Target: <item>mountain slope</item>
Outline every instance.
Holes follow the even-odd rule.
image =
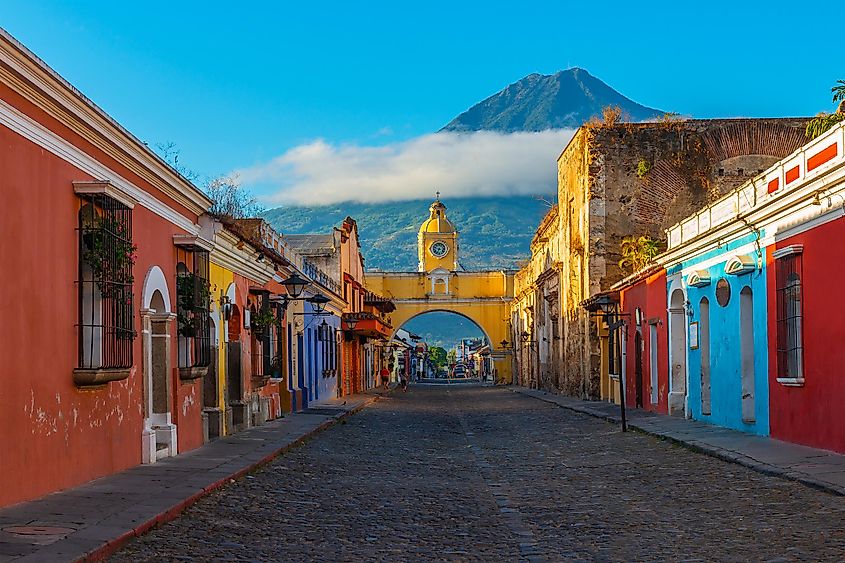
[[[554,128],[577,128],[592,117],[600,114],[602,108],[606,106],[619,106],[632,121],[641,121],[663,115],[663,111],[644,106],[629,99],[583,69],[573,68],[551,75],[531,74],[475,105],[459,115],[441,130],[446,131],[467,131],[490,130],[503,132],[538,131]]]
[[[322,206],[276,208],[263,215],[279,232],[292,234],[328,232],[348,215],[357,220],[363,254],[368,268],[404,271],[417,271],[417,234],[420,225],[428,216],[429,199],[379,204],[366,204],[351,202]],[[514,268],[517,261],[528,256],[530,242],[537,225],[548,208],[546,204],[533,198],[523,197],[459,198],[446,200],[448,217],[460,230],[460,260],[465,269]]]

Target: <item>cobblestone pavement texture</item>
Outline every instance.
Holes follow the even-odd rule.
[[[704,456],[642,434],[621,432],[609,423],[500,388],[413,388],[386,398],[243,479],[202,500],[176,520],[134,541],[112,558],[116,561],[213,560],[320,561],[402,560],[497,561],[627,560],[744,561],[845,560],[845,503],[842,498]]]

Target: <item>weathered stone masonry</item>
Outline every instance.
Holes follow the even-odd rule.
[[[538,387],[555,387],[565,394],[596,398],[600,396],[600,352],[594,324],[580,305],[588,297],[605,290],[625,275],[618,266],[620,245],[626,235],[647,235],[662,241],[664,229],[708,204],[795,150],[803,143],[806,119],[779,119],[693,120],[654,123],[604,125],[580,128],[558,159],[559,235],[561,246],[559,315],[562,362],[556,378],[538,382]],[[641,160],[646,173],[638,175],[637,170]]]

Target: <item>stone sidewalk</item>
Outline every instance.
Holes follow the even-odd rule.
[[[148,465],[140,465],[120,473],[95,480],[81,486],[52,494],[37,500],[0,509],[0,562],[97,560],[106,557],[132,538],[174,518],[202,497],[264,464],[308,438],[378,399],[384,389],[313,404],[302,413],[287,416],[215,441],[195,450]]]
[[[629,408],[625,411],[629,428],[680,444],[690,449],[751,468],[762,473],[794,481],[838,495],[845,495],[845,456],[832,452],[784,442],[678,417],[672,417]],[[575,411],[604,419],[617,424],[621,423],[620,409],[618,405],[605,402],[580,400],[574,398],[521,387],[512,387],[513,391]]]

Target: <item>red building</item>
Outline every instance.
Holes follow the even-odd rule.
[[[1,29],[0,52],[4,62],[0,83],[0,188],[7,206],[0,224],[0,263],[5,274],[0,306],[10,320],[0,328],[3,345],[0,451],[1,506],[30,499],[141,463],[145,418],[167,395],[151,395],[145,381],[154,370],[164,378],[172,403],[165,408],[177,422],[180,451],[202,444],[202,379],[180,379],[178,349],[175,337],[177,258],[176,239],[200,235],[199,217],[211,204],[208,198],[100,109]]]
[[[845,380],[842,376],[842,367],[845,363],[845,349],[841,344],[845,336],[845,318],[840,313],[839,272],[845,270],[845,247],[839,243],[845,236],[845,125],[840,124],[783,161],[771,172],[768,191],[773,201],[788,201],[788,207],[771,230],[773,241],[766,249],[767,270],[770,425],[770,436],[783,440],[845,453],[845,425],[841,414],[845,401]]]
[[[617,330],[620,343],[615,352],[611,349],[610,364],[616,362],[623,364],[614,371],[620,371],[625,379],[626,405],[664,414],[668,413],[668,349],[667,326],[667,280],[665,270],[655,265],[624,279],[613,287],[619,294],[619,310],[623,313],[622,320],[626,323]]]
[[[783,237],[767,250],[767,267],[769,334],[770,436],[783,440],[845,453],[845,427],[841,411],[845,402],[845,378],[841,375],[845,361],[845,316],[839,314],[839,300],[838,271],[845,270],[845,246],[830,242],[845,240],[845,222],[840,209],[836,208],[835,217],[790,236]],[[830,188],[837,191],[845,185]]]

